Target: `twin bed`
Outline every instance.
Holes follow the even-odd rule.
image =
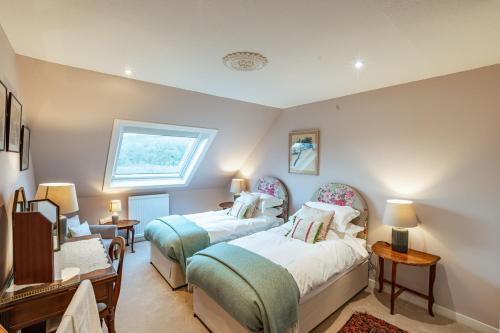
[[[180,253],[182,248],[194,244],[190,251],[196,249],[200,250],[211,245],[228,241],[281,225],[288,219],[288,191],[281,181],[273,177],[262,177],[256,182],[253,192],[267,194],[282,200],[282,214],[276,217],[262,215],[250,218],[239,220],[229,215],[226,210],[214,211],[180,216],[168,216],[153,221],[148,224],[145,231],[145,238],[151,242],[150,262],[166,280],[173,289],[186,285],[185,266],[187,258]],[[191,228],[187,230],[178,227],[179,224],[189,224]]]
[[[286,236],[294,224],[284,219],[286,223],[252,232],[242,237],[233,232],[233,240],[223,242],[220,238],[213,238],[216,244],[196,252],[187,261],[187,281],[192,289],[194,313],[212,332],[309,332],[345,303],[368,285],[368,255],[366,248],[368,209],[364,200],[356,190],[345,184],[331,183],[323,186],[312,196],[311,201],[351,207],[361,213],[352,222],[363,230],[356,235],[340,234],[329,231],[326,240],[312,244]],[[179,270],[179,265],[157,252],[158,248],[153,241],[151,260],[161,273],[160,265],[166,265],[170,274],[175,269]],[[267,177],[258,181],[256,188],[266,192],[268,182],[273,181],[284,189],[284,185],[275,179]],[[179,276],[177,282],[186,283],[186,277],[178,270]],[[284,205],[288,206],[288,196],[285,189],[284,193]]]

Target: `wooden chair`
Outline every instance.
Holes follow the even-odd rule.
[[[101,321],[104,320],[109,331],[114,331],[114,313],[118,302],[121,286],[122,273],[124,253],[125,249],[125,242],[124,238],[119,236],[114,238],[111,242],[108,251],[109,256],[113,262],[114,258],[118,256],[117,278],[114,285],[113,300],[112,307],[107,307],[106,303],[99,303],[97,304]]]

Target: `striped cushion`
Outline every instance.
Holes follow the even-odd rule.
[[[308,221],[297,217],[291,231],[287,235],[287,237],[301,240],[308,243],[314,243],[317,241],[318,235],[322,227],[323,223],[318,221]]]
[[[322,227],[320,231],[317,239],[318,241],[325,240],[328,230],[328,228],[333,219],[335,212],[333,211],[326,211],[321,209],[313,208],[304,204],[297,215],[297,218],[301,218],[307,221],[314,221],[322,223]]]
[[[241,201],[235,201],[233,205],[228,214],[229,215],[238,219],[242,219],[247,211],[250,205],[247,204]]]

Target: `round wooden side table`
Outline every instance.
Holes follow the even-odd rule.
[[[428,311],[431,316],[434,316],[432,308],[434,301],[433,288],[436,275],[436,264],[441,258],[435,255],[410,249],[409,249],[407,253],[403,253],[392,250],[390,243],[379,241],[372,245],[373,252],[379,256],[379,292],[383,292],[383,282],[391,284],[391,314],[394,314],[394,306],[395,300],[402,292],[407,291],[428,300]],[[397,268],[398,264],[429,267],[428,295],[419,292],[403,286],[396,282]],[[392,263],[392,277],[391,281],[384,278],[384,260],[390,260]],[[396,287],[401,288],[396,292]]]
[[[126,246],[129,246],[129,235],[130,231],[132,233],[131,246],[131,252],[134,253],[135,230],[134,226],[140,223],[140,221],[134,220],[120,220],[114,225],[117,225],[118,230],[126,230]],[[112,224],[112,222],[109,223]]]
[[[219,204],[219,207],[222,209],[232,208],[232,207],[234,203],[235,202],[223,202]]]

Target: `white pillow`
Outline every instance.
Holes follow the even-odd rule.
[[[310,207],[324,210],[329,211],[334,211],[335,213],[332,223],[330,225],[330,229],[335,229],[341,232],[345,232],[347,224],[360,215],[360,212],[356,210],[349,206],[341,206],[320,202],[308,202],[304,204]]]
[[[77,227],[69,227],[69,231],[71,235],[71,237],[77,237],[91,235],[90,229],[87,221],[84,222]]]
[[[265,216],[276,217],[282,214],[283,212],[283,208],[281,207],[276,207],[274,208],[267,208],[262,211],[260,210],[256,212],[255,217],[260,216]]]
[[[356,237],[358,233],[363,231],[364,229],[364,227],[352,223],[348,223],[345,230],[345,234],[348,234],[354,237]]]
[[[283,199],[281,199],[265,193],[253,192],[251,194],[258,196],[260,200],[259,206],[262,207],[263,204],[264,208],[264,209],[269,208],[271,208],[283,205]]]
[[[80,226],[80,220],[78,215],[75,215],[71,217],[66,219],[66,228],[65,233],[67,237],[70,237],[71,235],[69,230],[70,226],[72,228],[76,228]]]
[[[327,240],[331,240],[342,239],[346,236],[344,235],[349,235],[353,237],[356,237],[358,233],[364,230],[364,228],[360,226],[356,225],[352,223],[348,223],[345,232],[341,232],[335,229],[330,229],[327,234],[326,239]]]
[[[254,216],[255,211],[257,208],[259,197],[248,192],[243,191],[240,196],[236,199],[236,201],[240,201],[248,205],[249,205],[244,216],[246,218],[250,218]]]

